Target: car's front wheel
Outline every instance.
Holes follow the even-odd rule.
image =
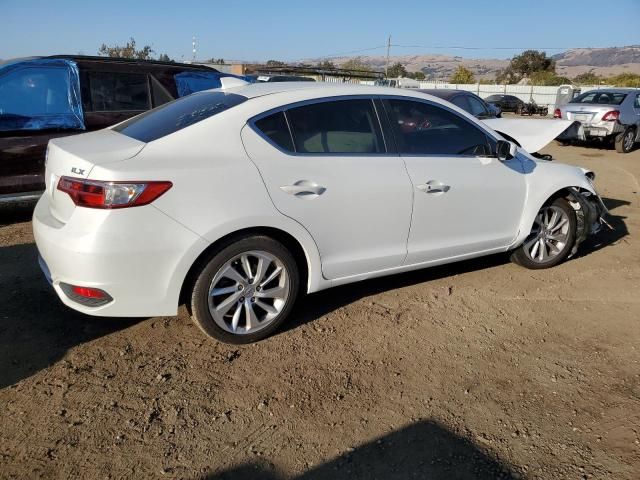
[[[260,235],[242,238],[227,246],[216,253],[204,264],[195,282],[191,298],[191,311],[193,320],[206,334],[223,342],[238,344],[254,342],[266,337],[275,331],[286,319],[294,305],[299,289],[299,272],[294,258],[285,246],[270,237]]]
[[[512,253],[511,258],[515,263],[530,269],[538,269],[549,268],[559,264],[567,258],[575,242],[576,226],[576,216],[574,210],[565,198],[557,198],[542,207],[536,216],[531,232],[522,245]]]

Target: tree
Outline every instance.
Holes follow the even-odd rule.
[[[462,65],[460,65],[454,73],[449,79],[449,83],[458,84],[468,84],[475,83],[475,78],[473,72]]]
[[[340,68],[355,71],[364,71],[368,72],[372,71],[371,67],[370,67],[362,61],[361,57],[355,57],[343,63]]]
[[[218,59],[211,57],[213,58],[209,59],[207,63],[217,64],[224,65],[225,63],[225,62],[223,58],[216,58]]]
[[[269,60],[266,62],[266,66],[273,67],[279,67],[286,66],[286,63],[284,62],[279,61],[275,60]]]
[[[526,76],[529,77],[536,72],[543,72],[545,71],[555,73],[555,61],[551,58],[547,57],[545,52],[541,52],[536,50],[527,50],[522,53],[513,57],[510,62],[509,66],[504,69],[498,74],[497,79],[498,83],[516,83]]]
[[[407,75],[407,71],[405,67],[400,63],[398,62],[389,67],[387,71],[387,77],[389,78],[393,78],[406,77]]]
[[[566,77],[562,76],[558,76],[555,72],[549,71],[538,71],[531,74],[529,78],[532,85],[547,86],[557,86],[565,84],[570,84],[572,83],[570,79]]]
[[[154,52],[150,45],[145,45],[142,49],[136,50],[136,41],[132,36],[125,46],[120,46],[116,45],[112,46],[108,46],[103,43],[98,51],[99,55],[111,57],[136,59],[143,60],[148,60],[152,59],[152,55]]]
[[[413,78],[417,80],[423,80],[426,78],[425,74],[421,71],[416,71],[418,72],[413,72]]]
[[[169,57],[166,53],[163,53],[159,55],[158,59],[159,61],[168,62],[174,62],[174,60]]]
[[[573,81],[577,84],[584,85],[599,85],[602,80],[602,78],[596,74],[595,74],[593,70],[589,70],[591,71],[580,74],[575,77]]]
[[[328,70],[332,70],[337,68],[335,64],[331,61],[327,60],[323,60],[323,61],[317,63],[316,68],[321,69]]]
[[[640,75],[631,73],[624,73],[609,78],[605,80],[606,82],[619,87],[640,87]]]

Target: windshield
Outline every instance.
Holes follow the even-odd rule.
[[[620,105],[624,100],[627,94],[618,92],[596,91],[590,91],[592,92],[587,92],[577,97],[568,103],[589,104],[618,105]]]
[[[221,92],[200,92],[179,99],[137,116],[114,127],[113,130],[145,143],[153,141],[201,121],[244,102],[248,98],[236,94]]]

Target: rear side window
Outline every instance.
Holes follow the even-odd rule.
[[[97,112],[104,111],[114,112],[115,111],[143,111],[151,108],[150,100],[148,79],[146,74],[109,72],[89,72],[89,87],[92,110]]]
[[[627,95],[623,93],[600,91],[593,91],[591,92],[587,92],[573,99],[570,103],[591,104],[616,105],[620,105],[624,100]]]
[[[286,151],[293,152],[294,149],[291,135],[283,112],[280,111],[256,121],[254,126],[280,148]]]
[[[456,155],[475,156],[490,155],[490,150],[487,138],[483,131],[465,119],[441,107],[415,101],[390,99],[386,101],[400,152],[404,154],[425,155]]]
[[[150,142],[170,134],[206,119],[244,102],[248,98],[236,94],[220,92],[199,92],[179,99],[137,116],[113,128],[113,130],[143,142]]]
[[[301,153],[368,154],[385,152],[384,145],[376,113],[371,99],[355,99],[324,102],[297,107],[289,109],[286,113],[293,135],[296,152]]]

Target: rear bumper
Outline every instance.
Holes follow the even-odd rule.
[[[177,313],[179,295],[186,273],[206,244],[201,238],[155,208],[150,205],[123,210],[112,211],[77,208],[65,225],[50,215],[48,195],[44,194],[35,207],[33,219],[34,236],[40,256],[39,262],[44,274],[64,304],[74,309],[90,315],[122,317],[173,315]],[[114,299],[107,304],[95,307],[87,306],[77,302],[64,292],[61,283],[101,289]]]

